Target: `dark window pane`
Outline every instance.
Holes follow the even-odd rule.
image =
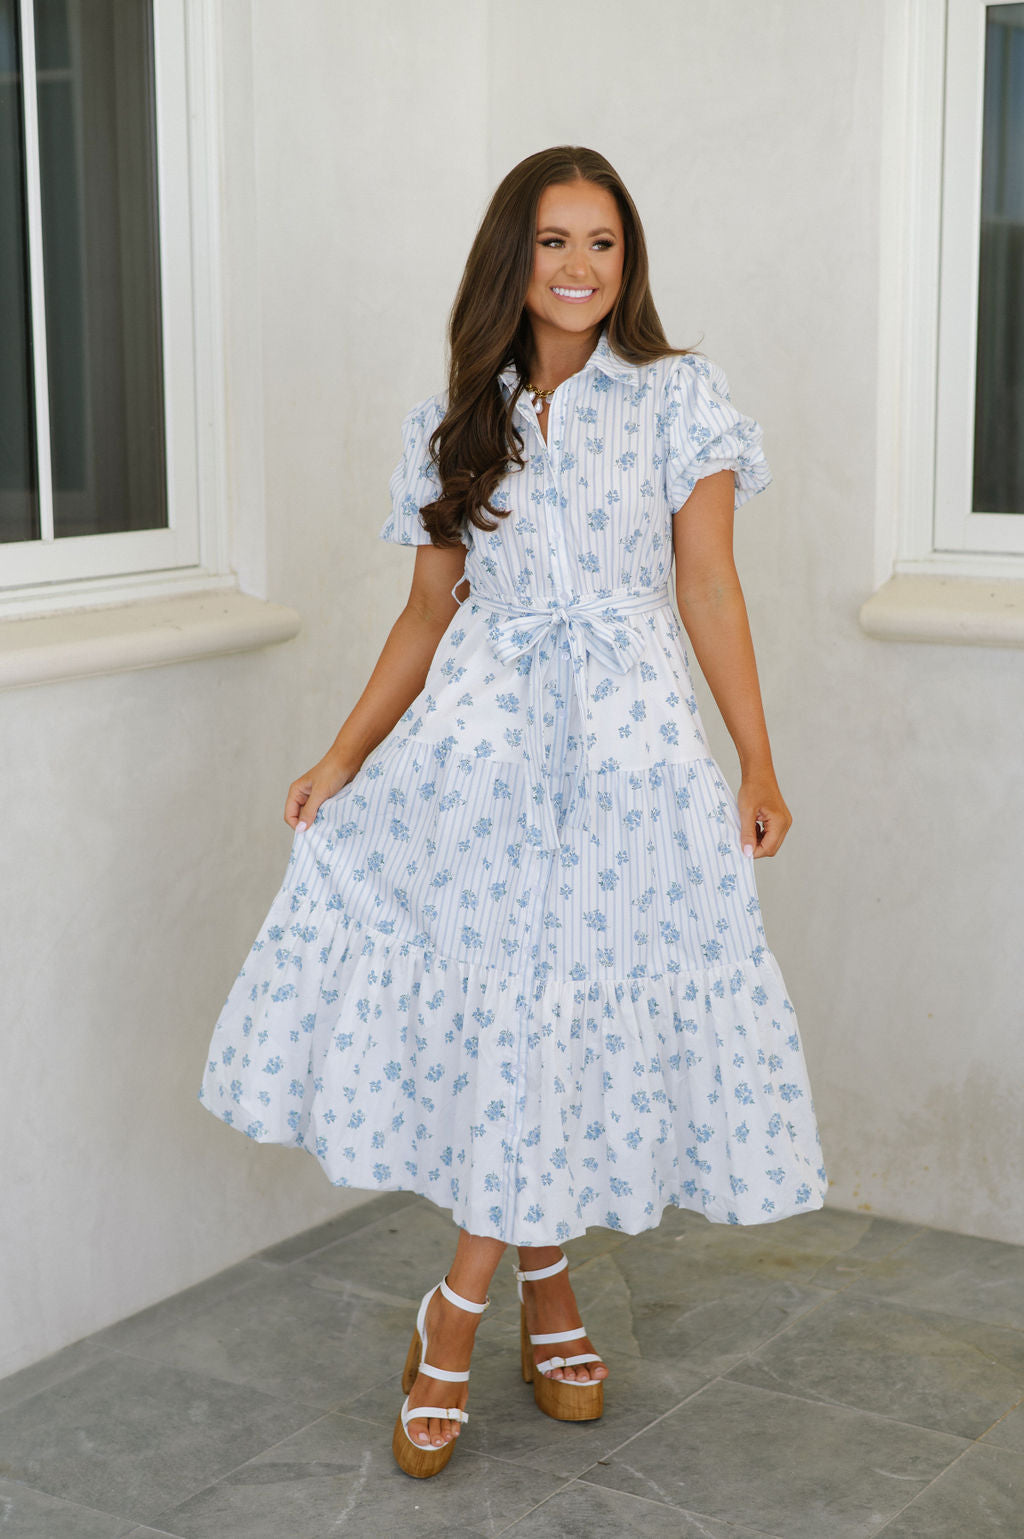
[[[988,6],[986,39],[980,265],[973,505],[974,512],[1003,513],[1024,512],[1024,4]]]
[[[57,537],[163,527],[167,524],[157,230],[152,18],[150,0],[34,0],[37,43],[37,68],[55,533]]]
[[[24,194],[25,178],[22,126],[22,87],[18,21],[15,0],[0,0],[0,340],[0,543],[38,538],[39,533],[33,421],[27,266],[27,232]]]

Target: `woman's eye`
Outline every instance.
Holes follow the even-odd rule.
[[[564,240],[559,237],[544,237],[538,242],[542,246],[548,248],[560,247],[564,245]],[[593,249],[606,250],[613,248],[614,240],[603,238],[593,243]]]

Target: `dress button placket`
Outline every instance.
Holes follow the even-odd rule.
[[[554,531],[554,544],[549,539],[549,550],[553,559],[553,572],[555,576],[558,602],[567,604],[572,596],[570,586],[566,581],[566,574],[563,568],[559,534],[564,532],[564,512],[567,504],[562,490],[560,470],[556,469],[555,453],[561,456],[564,452],[564,434],[566,417],[563,392],[568,382],[563,382],[556,390],[549,407],[548,442],[546,448],[546,455],[552,486],[556,494],[559,513],[558,524]],[[549,521],[549,536],[552,531]]]

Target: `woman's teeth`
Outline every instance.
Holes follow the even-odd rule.
[[[594,293],[596,289],[590,288],[583,289],[556,287],[553,286],[553,292],[560,297],[572,300],[578,300],[589,299]]]

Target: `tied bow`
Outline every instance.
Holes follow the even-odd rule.
[[[533,790],[541,809],[546,847],[559,854],[562,849],[555,811],[545,777],[543,730],[543,704],[538,653],[543,643],[564,629],[570,655],[572,680],[580,718],[581,765],[573,798],[582,807],[589,768],[587,734],[591,714],[586,662],[587,653],[613,672],[626,673],[641,659],[645,649],[645,637],[626,620],[626,613],[657,608],[668,602],[668,588],[651,593],[635,594],[626,590],[622,596],[597,597],[570,603],[533,608],[474,591],[470,597],[503,615],[490,628],[492,647],[499,661],[508,665],[527,653],[534,654],[530,671],[530,703],[523,752],[536,779]]]
[[[558,626],[565,626],[574,663],[574,674],[582,669],[584,649],[613,671],[626,672],[643,654],[644,640],[610,604],[599,610],[582,603],[577,605],[558,605],[542,610],[529,610],[515,614],[497,624],[494,633],[493,647],[501,662],[510,663],[525,652],[535,650]]]

